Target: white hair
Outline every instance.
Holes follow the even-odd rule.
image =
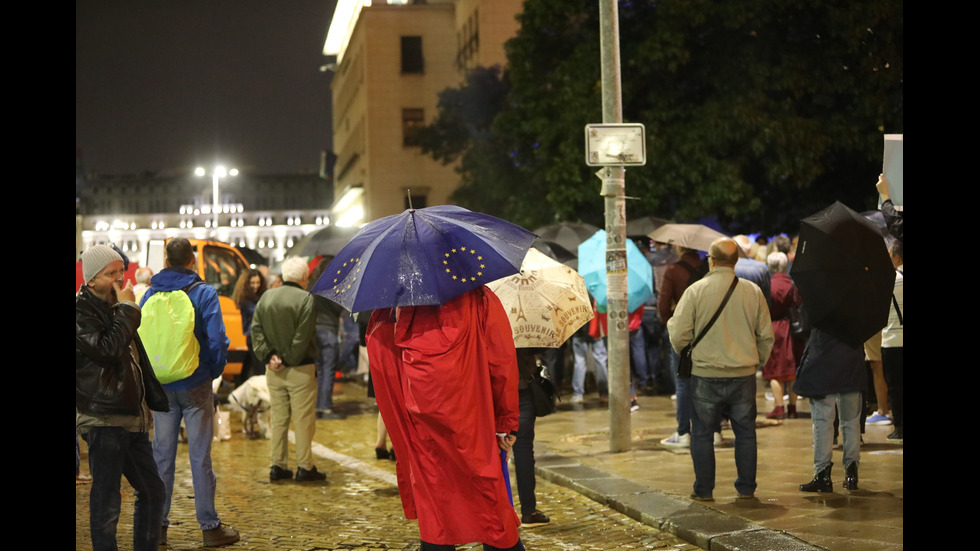
[[[283,280],[297,283],[302,281],[305,276],[309,273],[307,262],[298,257],[290,257],[283,262],[281,271]]]
[[[778,251],[774,251],[768,255],[767,262],[770,272],[774,274],[777,273],[782,273],[786,271],[788,262],[788,258],[785,253]]]

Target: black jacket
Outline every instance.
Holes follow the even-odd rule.
[[[92,415],[140,415],[144,399],[150,410],[169,411],[168,401],[164,389],[157,379],[137,333],[141,317],[140,308],[128,303],[121,303],[111,306],[93,294],[87,286],[83,286],[76,296],[76,409],[81,413]],[[133,362],[134,355],[139,358],[139,365]]]

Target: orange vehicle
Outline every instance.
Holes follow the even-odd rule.
[[[223,379],[230,380],[242,371],[242,363],[248,352],[246,340],[242,330],[241,314],[232,297],[236,283],[240,275],[249,269],[249,264],[237,248],[224,242],[195,239],[188,239],[195,249],[197,264],[196,271],[203,280],[215,288],[218,294],[225,330],[230,342],[228,356],[228,362],[223,373]],[[165,241],[155,240],[149,243],[143,265],[148,266],[157,274],[164,266],[164,249]]]

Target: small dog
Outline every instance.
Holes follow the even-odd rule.
[[[271,402],[265,375],[258,375],[251,377],[230,393],[229,398],[229,403],[238,406],[242,411],[242,419],[243,431],[249,439],[269,439],[270,412]]]

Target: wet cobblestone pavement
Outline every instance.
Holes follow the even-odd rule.
[[[222,522],[240,530],[242,539],[227,549],[294,551],[329,550],[416,550],[419,546],[417,523],[404,519],[394,479],[395,462],[374,458],[377,413],[362,384],[344,383],[335,398],[337,410],[349,414],[345,420],[317,421],[317,469],[327,474],[327,483],[269,482],[268,440],[249,440],[242,434],[239,414],[231,413],[231,439],[213,444],[212,457],[217,477],[216,507]],[[640,549],[693,550],[700,548],[667,532],[628,517],[577,492],[539,478],[537,487],[538,507],[553,519],[550,525],[521,529],[522,538],[528,550],[553,551],[588,551]],[[168,535],[171,550],[203,550],[201,531],[195,519],[192,485],[185,444],[178,448],[177,472]],[[91,550],[88,517],[89,485],[76,486],[76,550]],[[119,549],[132,549],[133,489],[124,481],[122,510],[118,531]],[[83,469],[87,471],[85,441],[81,441]],[[458,549],[483,549],[479,544],[467,544]]]

